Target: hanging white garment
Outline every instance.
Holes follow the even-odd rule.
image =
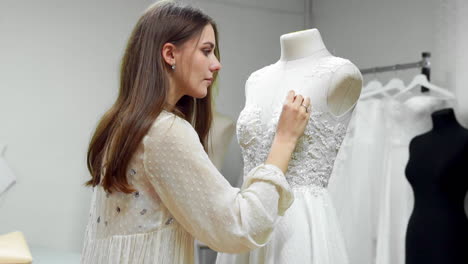
[[[4,193],[16,182],[16,178],[9,166],[4,158],[3,154],[5,150],[6,146],[2,145],[0,145],[0,196]]]
[[[445,106],[445,100],[437,97],[420,95],[401,101],[389,98],[380,99],[372,98],[360,101],[356,108],[347,136],[338,155],[330,182],[329,188],[331,196],[335,205],[350,259],[350,264],[371,263],[383,264],[392,263],[404,263],[404,243],[407,223],[412,209],[413,201],[411,190],[404,175],[404,171],[408,157],[408,146],[411,138],[431,129],[430,114],[436,109]],[[406,98],[411,97],[409,93]]]
[[[382,162],[383,156],[382,149],[385,137],[383,104],[381,99],[373,98],[362,100],[358,103],[347,134],[337,158],[329,186],[330,193],[336,208],[349,256],[350,264],[375,263],[375,257],[378,216],[378,204],[379,184],[382,180]]]
[[[443,99],[431,96],[419,95],[403,101],[399,101],[392,99],[385,101],[385,112],[386,116],[385,121],[387,136],[385,147],[381,150],[385,154],[383,158],[383,177],[382,185],[379,187],[381,191],[379,210],[378,236],[377,241],[376,264],[405,264],[405,238],[406,230],[409,218],[412,211],[414,199],[411,188],[405,177],[405,169],[409,156],[409,144],[412,138],[428,131],[432,128],[432,123],[429,115],[434,111],[443,107],[447,102]]]

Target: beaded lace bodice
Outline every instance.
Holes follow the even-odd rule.
[[[308,89],[312,84],[313,89],[321,88],[323,92],[311,99],[311,115],[303,136],[299,140],[290,161],[286,177],[290,185],[294,188],[304,186],[327,187],[337,153],[345,136],[352,108],[340,116],[335,116],[328,111],[326,105],[326,98],[329,83],[334,72],[341,66],[351,62],[340,58],[333,57],[319,60],[318,64],[306,66],[307,72],[296,67],[290,69],[274,64],[253,73],[247,82],[246,89],[256,89],[257,85],[261,86],[262,78],[266,78],[277,71],[287,70],[287,75],[295,74],[294,79],[299,79],[304,87],[293,87],[297,91]],[[278,100],[270,106],[265,106],[259,103],[255,103],[255,98],[247,98],[247,104],[240,114],[237,123],[237,135],[243,156],[244,164],[244,174],[256,166],[265,162],[275,135],[277,123],[282,109],[282,101]],[[273,113],[266,118],[265,113]],[[247,95],[252,94],[247,91]],[[281,93],[281,97],[286,94]]]

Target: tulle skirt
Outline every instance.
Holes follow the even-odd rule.
[[[217,259],[217,264],[285,264],[289,263],[294,264],[348,264],[348,258],[335,210],[332,203],[328,190],[322,187],[310,186],[294,188],[295,201],[278,223],[272,235],[271,239],[265,246],[243,254],[233,254],[219,253]]]

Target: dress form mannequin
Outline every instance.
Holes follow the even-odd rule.
[[[468,179],[467,175],[468,169],[468,131],[458,123],[452,109],[444,109],[432,113],[433,130],[412,139],[410,146],[410,157],[406,169],[406,175],[414,191],[415,201],[415,206],[408,225],[406,237],[406,264],[420,263],[431,264],[454,263],[468,263],[468,220],[464,210],[464,199],[468,189]]]
[[[362,86],[362,77],[357,67],[349,61],[342,59],[341,63],[333,59],[341,59],[330,54],[326,48],[319,32],[316,28],[302,31],[285,34],[280,37],[281,49],[281,56],[278,62],[266,67],[252,74],[246,86],[247,105],[249,102],[248,93],[255,93],[250,97],[257,98],[263,98],[261,102],[256,102],[262,105],[268,105],[274,102],[282,102],[288,90],[292,89],[304,96],[310,97],[312,108],[314,107],[314,101],[318,101],[323,91],[326,90],[326,99],[327,105],[318,107],[323,107],[333,114],[339,116],[345,113],[354,105],[359,97]],[[313,80],[307,77],[313,77],[309,73],[325,69],[333,73],[331,83],[324,83],[319,80]],[[255,91],[248,90],[249,82],[256,81],[257,73],[261,72],[267,78],[262,78],[262,84],[255,84]],[[297,68],[299,72],[285,72],[293,68]],[[271,70],[272,66],[278,66],[278,70]]]
[[[274,137],[279,116],[288,91],[293,90],[298,94],[311,99],[311,115],[303,136],[299,139],[285,175],[295,195],[295,201],[279,222],[269,242],[262,247],[243,254],[218,254],[217,264],[265,264],[298,263],[321,264],[349,263],[344,242],[333,206],[327,188],[329,179],[335,158],[345,134],[349,120],[360,93],[362,85],[362,77],[357,67],[348,60],[332,56],[327,50],[317,29],[311,29],[282,35],[280,39],[281,47],[281,58],[275,63],[262,68],[251,74],[246,83],[246,104],[239,117],[237,125],[237,135],[244,161],[244,175],[256,164],[262,164],[266,159]]]
[[[362,78],[357,68],[353,65],[349,64],[344,66],[337,71],[328,90],[328,104],[331,111],[336,115],[340,115],[352,106],[359,97],[362,85]],[[320,34],[317,29],[308,30],[292,33],[281,36],[281,61],[289,61],[308,57],[318,53],[323,51],[325,56],[332,56],[326,49]]]

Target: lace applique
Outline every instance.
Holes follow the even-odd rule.
[[[352,64],[349,60],[337,57],[325,57],[317,61],[317,63],[306,68],[302,67],[295,69],[290,70],[292,71],[300,73],[300,76],[303,76],[306,81],[310,78],[319,78],[321,79],[327,77],[327,78],[335,72],[342,66],[346,64]],[[256,75],[255,78],[259,78]]]
[[[342,66],[351,62],[348,60],[336,57],[325,57],[314,67],[310,69],[308,69],[308,73],[304,76],[309,77],[315,77],[322,78],[325,76],[331,75],[332,74],[336,71]]]
[[[299,140],[290,161],[286,178],[289,183],[292,187],[309,186],[327,187],[337,153],[344,138],[346,133],[347,121],[334,119],[330,114],[313,109],[311,115],[303,136]],[[240,114],[237,125],[237,136],[242,151],[244,162],[244,172],[245,174],[255,167],[265,162],[270,150],[275,135],[277,123],[282,107],[276,108],[270,121],[263,125],[261,120],[262,108],[257,105],[254,104],[246,106]]]
[[[328,77],[338,70],[342,66],[346,64],[352,64],[349,60],[338,57],[331,56],[329,57],[325,57],[320,59],[315,63],[306,68],[302,67],[288,69],[289,72],[296,73],[300,76],[306,85],[310,82],[309,78],[321,78]],[[275,70],[276,64],[272,64],[265,67],[254,72],[249,76],[248,81],[250,86],[254,85],[260,81],[261,76],[270,73]]]

